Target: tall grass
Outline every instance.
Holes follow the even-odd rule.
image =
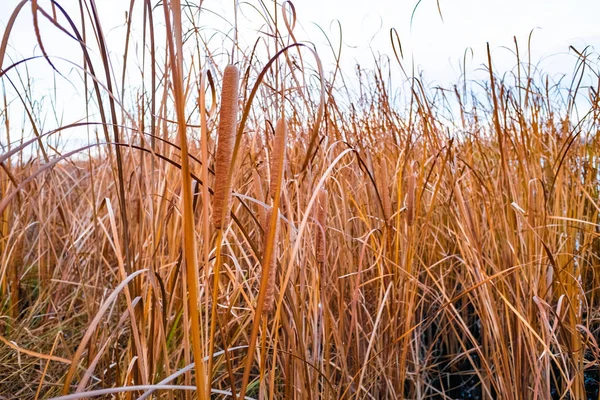
[[[295,6],[290,2],[255,5],[265,22],[263,38],[249,50],[237,41],[237,22],[227,37],[233,52],[222,58],[198,22],[205,9],[177,1],[131,3],[122,69],[114,68],[95,0],[81,0],[78,12],[70,15],[56,2],[20,2],[4,31],[0,52],[0,79],[4,88],[0,143],[0,396],[11,398],[83,398],[121,393],[122,398],[395,398],[459,398],[469,395],[486,399],[598,398],[600,312],[599,174],[598,66],[589,52],[577,52],[573,82],[555,84],[517,56],[515,70],[498,76],[489,51],[486,80],[461,88],[439,89],[408,75],[400,52],[395,67],[377,62],[374,70],[358,69],[355,90],[338,64],[328,76],[310,46],[297,42]],[[80,46],[80,82],[73,81],[87,101],[85,120],[46,129],[34,99],[39,95],[27,80],[31,62],[61,74],[65,65],[43,47],[44,29],[56,29]],[[8,57],[12,21],[32,12],[32,33],[40,43],[41,58],[19,60]],[[68,131],[89,132],[90,145],[59,150],[52,139]],[[144,82],[138,89],[126,86],[126,76],[134,70],[128,52],[135,51]],[[141,37],[134,37],[133,19],[144,26]],[[14,109],[24,111],[24,122],[14,120]],[[585,88],[583,78],[596,79]],[[579,108],[586,99],[590,110]]]

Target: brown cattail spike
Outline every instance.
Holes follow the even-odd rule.
[[[274,140],[270,160],[270,195],[272,199],[274,199],[277,187],[277,185],[281,183],[283,175],[283,171],[285,163],[285,154],[287,130],[287,126],[284,118],[280,118],[276,123]]]
[[[215,189],[213,201],[213,224],[217,229],[221,229],[228,224],[231,198],[231,178],[230,169],[235,140],[237,122],[239,79],[239,71],[237,67],[233,65],[229,65],[224,69],[220,111],[220,119],[218,129],[218,144],[216,156],[215,175]]]
[[[326,259],[326,223],[328,204],[327,205],[328,193],[326,189],[320,189],[318,196],[318,202],[316,212],[317,231],[316,240],[316,252],[317,262],[324,263]]]
[[[278,210],[273,211],[272,208],[267,211],[267,225],[265,228],[265,247],[263,251],[263,257],[265,256],[270,230],[271,222],[271,218],[276,217],[276,221],[274,238],[272,243],[273,247],[268,261],[263,259],[263,272],[268,267],[268,284],[266,290],[263,310],[264,316],[270,313],[274,310],[277,266],[277,253],[279,238],[279,215]]]

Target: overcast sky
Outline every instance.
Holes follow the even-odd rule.
[[[444,21],[439,17],[436,0],[422,0],[415,13],[411,24],[411,17],[416,1],[394,0],[367,1],[353,0],[302,0],[297,6],[301,21],[315,21],[325,26],[333,18],[339,18],[344,26],[348,44],[361,47],[368,44],[371,37],[381,24],[381,31],[372,45],[385,53],[391,53],[388,36],[389,28],[397,28],[408,54],[413,56],[416,63],[429,79],[444,81],[456,79],[459,61],[467,48],[473,49],[475,60],[468,62],[471,68],[478,68],[486,59],[485,44],[490,42],[494,58],[500,69],[511,68],[516,62],[515,58],[504,46],[514,50],[513,35],[517,38],[523,55],[527,47],[527,40],[532,29],[532,61],[536,62],[545,57],[554,56],[544,60],[543,67],[551,72],[559,72],[572,65],[572,57],[563,57],[571,44],[580,50],[588,44],[600,51],[600,25],[597,20],[600,15],[600,0],[438,0]]]
[[[468,78],[485,78],[485,72],[479,68],[486,62],[486,42],[490,42],[497,73],[505,71],[515,66],[513,35],[518,39],[522,57],[526,57],[528,36],[533,31],[531,60],[551,75],[570,74],[575,64],[574,53],[569,51],[569,45],[581,50],[588,45],[596,51],[600,50],[600,0],[439,0],[442,18],[439,13],[436,0],[422,0],[413,15],[417,0],[298,0],[294,2],[299,22],[294,32],[300,41],[310,41],[316,45],[327,69],[331,69],[332,57],[321,28],[335,45],[340,39],[334,21],[340,21],[343,32],[343,66],[350,75],[356,61],[368,67],[372,61],[371,52],[392,55],[389,33],[391,28],[396,28],[402,42],[407,65],[414,61],[417,70],[423,72],[426,82],[446,86],[459,80],[463,56],[467,53],[466,67]],[[125,15],[129,0],[96,0],[103,25],[115,63],[122,59]],[[11,37],[9,55],[15,58],[41,54],[36,45],[29,3],[18,19]],[[64,57],[81,66],[81,55],[76,44],[48,23],[44,23],[41,30],[46,48],[51,55]],[[203,13],[202,22],[203,29],[225,32],[231,29],[232,14],[235,1],[205,0],[202,5],[215,13]],[[252,44],[262,25],[259,14],[253,8],[261,8],[259,0],[238,1],[240,5],[239,24],[243,29],[239,39],[248,45]],[[51,94],[55,84],[51,71],[43,61],[29,63],[29,75],[37,77],[36,88],[41,93]],[[57,102],[69,104],[81,103],[75,81],[57,79]],[[3,33],[9,17],[19,0],[0,0],[0,32]],[[58,0],[73,16],[78,18],[77,0]],[[60,70],[68,77],[76,73],[71,65],[57,60]],[[63,124],[76,119],[67,112]],[[40,0],[40,4],[50,10],[49,0]],[[159,8],[155,13],[159,25],[162,12]],[[137,68],[129,66],[130,74],[135,75]],[[273,8],[272,1],[262,0],[268,7]],[[134,29],[141,37],[141,27],[134,25]],[[221,40],[229,52],[231,46],[223,41],[221,34]],[[9,65],[11,59],[5,59],[3,67]],[[134,17],[140,19],[139,7]]]
[[[421,0],[411,22],[412,13],[418,0],[299,0],[294,3],[297,11],[300,31],[306,33],[298,35],[301,40],[309,40],[318,45],[324,44],[325,40],[315,24],[323,28],[335,42],[338,35],[331,21],[340,20],[343,29],[344,55],[351,61],[368,55],[369,46],[377,51],[391,55],[389,30],[394,27],[399,33],[407,57],[414,57],[417,66],[431,79],[443,81],[454,78],[466,49],[473,49],[475,60],[470,65],[476,67],[485,60],[485,43],[489,41],[494,52],[494,58],[501,68],[513,66],[514,58],[502,46],[514,48],[512,36],[516,36],[524,53],[529,35],[533,29],[532,52],[533,61],[552,55],[561,61],[549,60],[544,65],[558,71],[565,67],[559,54],[568,52],[569,44],[581,49],[587,45],[600,49],[600,0],[438,0],[444,21],[439,17],[436,0]],[[105,31],[109,33],[122,25],[129,0],[96,0],[103,19]],[[31,26],[31,13],[26,11],[19,19],[10,43],[24,55],[32,55],[33,33]],[[204,7],[226,15],[232,12],[234,1],[204,0]],[[240,23],[252,29],[261,25],[251,8],[242,2]],[[2,31],[12,11],[19,0],[0,0],[0,27]],[[226,26],[221,19],[206,14],[204,25],[219,28]],[[69,10],[78,4],[77,0],[60,0],[60,4]],[[45,37],[53,37],[53,28],[44,31]],[[258,5],[259,1],[249,0],[250,4]]]

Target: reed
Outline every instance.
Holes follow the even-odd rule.
[[[389,169],[386,158],[382,158],[381,162],[378,169],[378,173],[376,175],[379,179],[379,193],[381,200],[383,215],[383,219],[387,225],[391,217],[392,211],[390,194],[389,185],[388,169]]]
[[[265,242],[259,292],[256,302],[256,306],[249,343],[240,392],[242,396],[245,396],[254,357],[254,351],[259,333],[260,317],[272,311],[274,302],[275,289],[277,250],[279,230],[277,226],[279,222],[279,208],[281,199],[283,175],[286,157],[287,124],[283,117],[276,122],[275,135],[270,161],[270,194],[272,201],[271,216],[268,227]]]
[[[321,264],[325,263],[327,255],[326,238],[328,203],[328,193],[326,189],[321,189],[319,192],[315,221],[317,225],[316,244],[316,261]]]
[[[268,279],[265,291],[265,297],[263,311],[263,316],[267,316],[274,311],[276,286],[277,266],[277,260],[279,237],[280,222],[279,221],[279,212],[269,209],[266,216],[265,237],[269,238],[273,237],[273,250],[270,251],[269,259],[263,258],[263,273],[268,273]],[[271,220],[272,218],[276,219],[275,228],[275,233],[271,235],[270,230]],[[263,257],[266,257],[267,253],[266,246],[269,242],[265,239],[265,248],[263,251]]]
[[[415,216],[415,211],[416,189],[416,178],[415,173],[412,166],[408,169],[408,173],[406,187],[406,220],[408,226],[412,226],[414,222]]]

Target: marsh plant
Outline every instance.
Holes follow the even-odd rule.
[[[131,0],[120,54],[107,43],[107,31],[95,0],[63,1],[22,0],[8,19],[0,44],[0,82],[3,89],[0,116],[0,398],[131,398],[390,399],[463,398],[500,399],[598,398],[600,314],[599,204],[600,109],[597,55],[573,48],[575,74],[556,82],[520,58],[519,44],[515,41],[515,69],[496,75],[489,47],[485,79],[448,88],[433,87],[412,74],[395,31],[391,32],[390,58],[375,58],[373,69],[357,66],[352,77],[337,63],[324,67],[312,44],[296,39],[296,6],[289,1],[236,4],[230,31],[208,30],[202,2]],[[64,122],[52,95],[35,90],[35,76],[43,73],[62,83],[68,73],[86,111],[81,119]],[[30,34],[37,43],[34,57],[16,58],[9,45],[15,20],[24,16],[31,19]],[[236,34],[238,11],[245,6],[264,19],[257,41],[246,46]],[[76,48],[72,61],[54,55],[44,37],[50,30]],[[61,137],[72,132],[88,140],[81,146]],[[141,76],[137,85],[129,84],[131,75]]]

